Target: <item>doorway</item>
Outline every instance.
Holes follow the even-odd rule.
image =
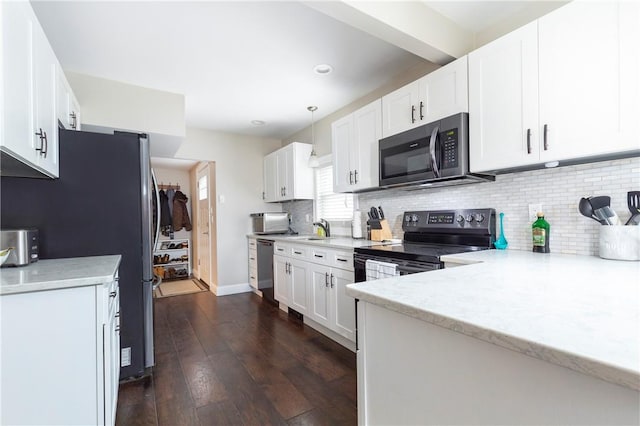
[[[199,163],[195,168],[196,192],[196,206],[197,214],[195,215],[196,229],[194,238],[196,242],[195,246],[196,250],[195,257],[197,264],[197,270],[198,278],[210,287],[208,288],[214,293],[217,286],[217,253],[216,249],[217,245],[216,240],[216,214],[215,169],[215,162]]]

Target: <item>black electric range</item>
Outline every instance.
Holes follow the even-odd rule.
[[[409,211],[404,213],[402,226],[404,233],[403,242],[399,244],[385,245],[376,245],[368,247],[356,248],[354,252],[355,282],[361,282],[366,280],[366,260],[373,260],[397,265],[398,273],[402,275],[438,269],[443,267],[441,256],[488,249],[492,248],[496,235],[496,214],[494,209],[456,209],[454,210],[420,211]]]

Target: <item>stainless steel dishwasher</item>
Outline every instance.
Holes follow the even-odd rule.
[[[270,303],[277,304],[274,295],[273,268],[273,256],[274,254],[273,241],[261,239],[257,239],[257,273],[258,289],[263,293],[263,298],[270,302]]]

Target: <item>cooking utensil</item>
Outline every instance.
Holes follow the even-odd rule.
[[[506,249],[508,245],[508,241],[506,239],[504,235],[504,230],[503,223],[504,213],[501,212],[499,215],[500,221],[500,236],[498,240],[494,243],[495,248],[501,250],[502,250]]]
[[[595,215],[601,222],[604,221],[606,225],[619,225],[620,221],[616,213],[609,206],[605,206],[598,209],[594,210]]]
[[[640,191],[629,191],[627,194],[628,208],[632,215],[629,219],[624,225],[640,225]]]
[[[610,203],[611,199],[609,196],[596,196],[594,197],[589,197],[588,199],[594,211],[603,207],[610,207]]]
[[[381,206],[378,207],[379,217],[380,219],[384,219],[385,217]]]
[[[578,209],[579,207],[579,212],[584,216],[588,218],[590,218],[597,221],[602,224],[606,224],[599,219],[595,216],[592,205],[589,200],[589,199],[584,198],[584,197],[580,199]]]

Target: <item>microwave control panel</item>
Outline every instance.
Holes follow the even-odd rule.
[[[458,128],[452,129],[441,132],[440,135],[441,145],[443,150],[442,155],[442,168],[457,168],[459,163],[458,156]]]

